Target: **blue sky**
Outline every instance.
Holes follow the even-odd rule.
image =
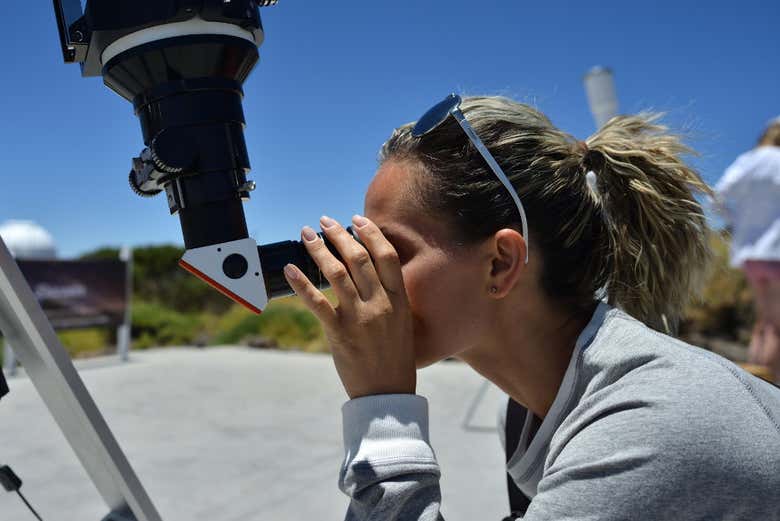
[[[323,212],[346,223],[354,212],[362,212],[364,193],[375,171],[377,150],[395,126],[415,119],[451,91],[467,94],[503,94],[531,103],[549,115],[555,124],[582,140],[595,130],[582,87],[582,74],[598,63],[613,67],[623,114],[650,108],[669,112],[668,122],[687,131],[701,157],[694,162],[712,184],[735,157],[753,145],[767,119],[780,114],[780,68],[778,64],[780,3],[772,1],[712,2],[562,2],[426,0],[383,2],[360,0],[326,2],[282,0],[275,8],[263,9],[266,38],[259,63],[245,85],[246,136],[257,189],[245,207],[250,234],[261,243],[297,238],[303,224],[315,225]],[[170,216],[163,198],[140,199],[126,186],[130,160],[143,146],[140,128],[130,104],[102,85],[100,78],[81,78],[77,65],[63,65],[50,1],[14,1],[0,2],[0,23],[6,44],[0,86],[0,223],[8,219],[33,219],[51,232],[64,258],[105,245],[183,243],[177,217]]]

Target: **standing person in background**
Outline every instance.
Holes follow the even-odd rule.
[[[771,121],[755,148],[741,155],[726,171],[716,186],[716,191],[732,230],[731,265],[743,269],[754,294],[756,313],[756,320],[749,347],[748,362],[768,367],[776,382],[780,382],[780,116]]]

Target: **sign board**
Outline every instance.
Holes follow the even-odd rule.
[[[126,263],[118,260],[76,261],[44,260],[17,260],[17,264],[53,327],[60,330],[101,326],[117,326],[123,323],[127,300],[126,275]]]

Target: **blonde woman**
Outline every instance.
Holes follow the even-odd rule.
[[[755,302],[756,320],[748,352],[748,361],[768,368],[776,382],[780,383],[780,116],[770,122],[760,138],[755,148],[739,156],[727,170],[716,186],[717,193],[731,228],[731,265],[743,269],[751,287]]]
[[[439,469],[428,436],[427,401],[416,392],[416,369],[455,356],[497,385],[529,411],[517,452],[508,460],[508,471],[522,491],[532,499],[525,520],[649,520],[780,519],[780,391],[724,359],[660,333],[673,327],[690,295],[696,290],[709,256],[705,218],[694,194],[709,191],[698,175],[679,158],[687,149],[663,127],[644,116],[614,118],[583,144],[553,126],[543,114],[523,104],[495,97],[459,98],[453,94],[416,122],[397,129],[382,149],[380,167],[366,194],[364,215],[352,219],[360,241],[354,240],[340,224],[324,216],[319,224],[345,260],[338,261],[308,226],[301,231],[307,249],[331,284],[339,302],[335,308],[293,264],[286,267],[287,280],[321,322],[331,346],[336,368],[350,399],[343,407],[345,454],[339,488],[351,497],[348,520],[440,520]],[[596,173],[595,186],[587,184],[588,171]],[[606,290],[608,303],[597,298]]]

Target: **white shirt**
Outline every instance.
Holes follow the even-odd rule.
[[[727,218],[732,226],[731,264],[735,267],[741,267],[745,260],[771,260],[780,261],[780,147],[762,146],[740,155],[734,163],[728,167],[723,176],[716,185],[715,190],[727,213]]]

